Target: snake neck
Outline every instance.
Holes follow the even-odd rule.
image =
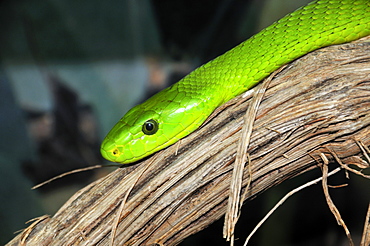
[[[254,86],[278,68],[314,50],[331,45],[349,42],[370,34],[370,2],[366,0],[351,1],[347,0],[321,0],[310,4],[286,16],[239,45],[197,69],[180,81],[178,86],[180,90],[188,91],[190,97],[201,97],[209,103],[209,107],[215,108]],[[332,11],[336,14],[337,18],[330,18]]]

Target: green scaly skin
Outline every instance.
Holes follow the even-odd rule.
[[[124,164],[137,161],[149,155],[174,143],[197,129],[217,107],[254,86],[264,78],[280,67],[307,53],[322,47],[349,42],[370,34],[370,0],[320,0],[311,3],[286,16],[239,45],[222,55],[200,67],[172,86],[160,92],[141,104],[136,106],[127,112],[108,134],[101,145],[101,153],[107,160]],[[144,123],[151,119],[158,123],[158,129],[154,128],[151,133],[150,125],[143,130]],[[145,129],[150,130],[144,133]]]

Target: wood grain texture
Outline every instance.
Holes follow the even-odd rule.
[[[114,243],[116,245],[175,245],[188,236],[202,229],[221,217],[226,211],[231,174],[244,114],[249,104],[252,93],[249,92],[233,100],[211,120],[200,129],[176,144],[133,166],[119,168],[108,175],[77,192],[54,216],[44,219],[30,228],[26,233],[17,235],[8,245],[19,245],[21,238],[28,245],[109,245],[114,222],[119,215],[121,203],[131,186],[133,187],[121,212]],[[334,151],[344,163],[365,162],[362,152],[354,140],[361,140],[365,145],[370,146],[370,48],[369,37],[353,43],[330,47],[313,52],[297,60],[288,66],[272,80],[258,111],[248,151],[251,158],[252,182],[246,197],[246,201],[259,195],[266,190],[286,180],[319,166],[317,153],[324,152],[330,157],[327,147]],[[245,167],[243,187],[246,185],[249,175]]]

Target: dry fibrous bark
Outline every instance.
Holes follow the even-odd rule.
[[[17,236],[7,245],[18,245],[21,241],[28,245],[108,245],[112,243],[116,245],[175,245],[191,234],[201,230],[225,214],[229,193],[230,181],[244,114],[257,87],[233,100],[203,127],[174,145],[135,165],[118,169],[79,191],[52,217],[45,217]],[[272,80],[258,109],[256,119],[250,119],[254,124],[248,151],[250,158],[250,166],[246,165],[242,185],[244,189],[249,179],[251,181],[245,200],[258,196],[264,191],[286,180],[312,169],[319,167],[321,163],[319,155],[324,153],[333,166],[337,165],[331,153],[335,153],[343,164],[355,164],[368,165],[366,155],[359,145],[370,146],[370,48],[369,37],[356,42],[330,47],[313,52],[291,63]]]

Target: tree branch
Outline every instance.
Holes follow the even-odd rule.
[[[176,144],[133,166],[120,168],[76,193],[55,215],[33,224],[27,231],[16,236],[8,245],[17,245],[23,240],[29,245],[109,245],[111,241],[111,232],[119,215],[114,241],[114,245],[175,245],[188,236],[202,229],[221,217],[226,211],[233,164],[243,122],[243,116],[250,102],[252,91],[233,100],[201,128]],[[250,156],[251,166],[246,166],[241,187],[245,188],[249,178],[249,168],[252,173],[251,182],[245,197],[246,201],[259,195],[264,191],[284,181],[319,166],[319,153],[325,153],[330,157],[329,147],[346,165],[356,162],[367,163],[355,139],[359,140],[366,146],[370,146],[370,44],[369,37],[353,43],[329,47],[309,54],[293,62],[273,79],[257,112],[248,152]],[[120,210],[121,203],[129,191],[127,199]]]

